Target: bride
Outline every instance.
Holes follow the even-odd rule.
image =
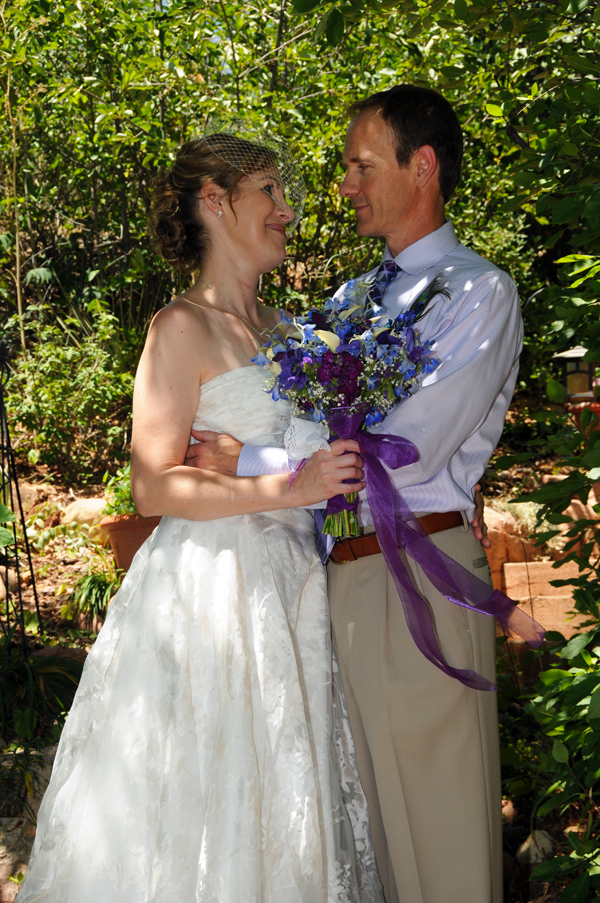
[[[17,899],[21,903],[243,903],[379,903],[382,899],[371,848],[364,799],[354,767],[342,696],[333,693],[329,621],[324,570],[315,551],[312,518],[303,508],[349,490],[344,481],[358,478],[351,491],[365,486],[356,442],[339,441],[311,458],[290,487],[287,475],[239,478],[183,466],[191,429],[226,431],[246,443],[282,446],[290,410],[264,391],[265,372],[251,363],[264,332],[277,328],[280,312],[257,303],[258,277],[284,262],[287,232],[300,216],[299,180],[275,143],[251,142],[233,133],[213,133],[181,147],[171,171],[157,182],[154,199],[154,229],[160,252],[173,266],[202,271],[194,286],[155,315],[135,380],[131,487],[141,515],[163,515],[159,526],[137,555],[90,655],[59,746],[51,781],[42,804],[29,872]]]

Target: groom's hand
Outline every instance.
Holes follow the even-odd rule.
[[[230,435],[207,430],[205,431],[191,430],[192,436],[199,441],[195,444],[189,444],[184,463],[189,466],[196,467],[200,469],[236,476],[239,456],[243,444]]]
[[[476,509],[472,524],[474,532],[474,536],[481,541],[483,548],[491,548],[491,543],[487,535],[487,527],[484,521],[484,509],[485,503],[481,491],[481,487],[478,483],[474,488],[475,493],[474,498]]]

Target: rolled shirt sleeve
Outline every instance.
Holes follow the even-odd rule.
[[[410,397],[402,402],[372,431],[400,435],[414,442],[420,453],[419,460],[413,464],[390,472],[395,486],[401,490],[411,508],[420,512],[452,510],[465,510],[472,514],[472,491],[499,440],[516,381],[523,334],[519,300],[515,285],[505,273],[495,269],[477,279],[446,318],[438,313],[432,331],[428,329],[427,314],[422,322],[421,338],[433,340],[432,353],[441,364]],[[361,515],[365,523],[370,523],[364,491],[361,495]]]
[[[237,476],[244,477],[290,473],[294,468],[285,449],[281,448],[244,444],[238,457]]]

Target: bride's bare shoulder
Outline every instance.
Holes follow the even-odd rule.
[[[160,357],[165,361],[176,360],[198,360],[199,355],[203,359],[210,345],[210,331],[206,323],[205,312],[200,308],[182,300],[176,299],[156,313],[150,325],[143,354],[144,359]]]
[[[150,333],[167,336],[185,333],[191,330],[195,333],[205,331],[207,326],[206,312],[199,306],[180,297],[174,299],[155,314],[150,327]]]

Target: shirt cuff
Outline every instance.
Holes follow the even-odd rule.
[[[237,477],[247,477],[290,473],[294,468],[285,450],[280,448],[257,446],[249,444],[244,444],[239,455],[237,469]]]
[[[290,459],[283,448],[256,446],[249,444],[244,444],[239,455],[237,469],[237,476],[242,477],[283,474],[291,473],[299,463]],[[304,506],[307,510],[322,509],[327,508],[327,500],[310,505]]]

